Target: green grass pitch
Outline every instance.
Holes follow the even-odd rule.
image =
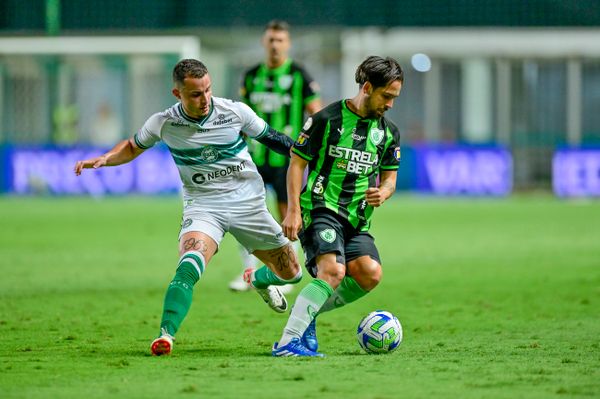
[[[255,293],[231,293],[226,283],[240,269],[236,244],[229,235],[195,289],[193,306],[177,337],[172,356],[150,357],[148,346],[157,333],[164,292],[175,270],[181,205],[178,198],[0,198],[0,398],[241,398],[600,398],[600,202],[564,202],[548,196],[518,196],[507,199],[438,199],[398,195],[376,211],[372,230],[383,259],[384,277],[378,288],[360,301],[319,317],[318,334],[325,359],[271,358],[270,347],[279,337],[287,316],[271,312]],[[363,316],[375,309],[389,310],[398,316],[404,327],[404,341],[395,353],[374,357],[362,353],[355,339],[356,326]],[[311,280],[306,272],[302,285]]]

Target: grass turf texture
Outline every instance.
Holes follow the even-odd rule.
[[[548,197],[514,197],[507,200],[439,199],[398,196],[376,211],[373,230],[384,264],[384,280],[373,293],[348,307],[320,316],[318,330],[323,359],[271,358],[270,347],[279,337],[287,316],[272,313],[255,293],[231,293],[226,286],[230,278],[240,270],[237,247],[229,235],[197,286],[191,310],[180,331],[171,357],[150,357],[148,346],[157,333],[164,292],[177,266],[177,237],[181,207],[178,198],[41,199],[0,197],[0,337],[0,397],[5,398],[195,397],[300,398],[429,398],[433,397],[488,398],[599,397],[600,388],[600,202],[568,203]],[[362,317],[376,308],[396,313],[404,327],[404,342],[392,355],[372,356],[362,353],[355,339],[356,326]],[[301,286],[310,280],[307,272]]]

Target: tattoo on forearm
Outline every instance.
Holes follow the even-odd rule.
[[[394,185],[390,182],[386,182],[388,181],[381,183],[381,187],[386,189],[390,191],[390,193],[392,193],[396,190],[395,189]]]
[[[190,238],[183,242],[183,247],[185,251],[193,250],[198,251],[204,254],[205,254],[208,248],[206,242],[202,239]]]

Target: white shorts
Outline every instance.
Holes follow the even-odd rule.
[[[256,250],[264,250],[280,248],[290,242],[283,234],[282,228],[269,212],[263,200],[257,203],[255,207],[233,207],[229,209],[219,208],[211,208],[192,203],[186,203],[183,213],[181,229],[179,239],[186,233],[195,231],[204,233],[210,237],[219,245],[226,232],[230,232],[242,246],[252,253]]]

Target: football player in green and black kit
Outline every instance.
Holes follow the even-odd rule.
[[[376,287],[382,274],[380,258],[372,236],[368,233],[373,209],[381,205],[395,192],[397,170],[400,158],[400,135],[394,124],[384,116],[399,95],[403,82],[403,70],[395,59],[370,56],[356,70],[355,79],[359,86],[358,94],[352,98],[333,103],[308,119],[294,145],[287,178],[288,198],[288,211],[283,224],[283,232],[291,241],[300,238],[306,257],[306,266],[314,279],[299,293],[280,340],[273,347],[272,356],[322,356],[318,351],[314,318],[319,314],[343,306],[360,298]],[[308,165],[308,180],[301,193],[303,175]]]
[[[285,21],[273,20],[266,25],[262,39],[266,54],[265,61],[247,70],[243,78],[240,90],[241,98],[248,105],[273,128],[290,136],[295,140],[303,124],[305,114],[312,115],[321,108],[318,85],[300,65],[287,56],[291,45],[289,26]],[[260,143],[249,142],[252,157],[265,184],[272,187],[276,199],[280,222],[286,214],[287,206],[286,175],[289,157],[275,152]],[[230,289],[243,292],[251,287],[239,274],[229,285]],[[256,267],[256,259],[242,249],[242,258],[243,270]],[[292,286],[282,286],[282,292],[286,293]]]

